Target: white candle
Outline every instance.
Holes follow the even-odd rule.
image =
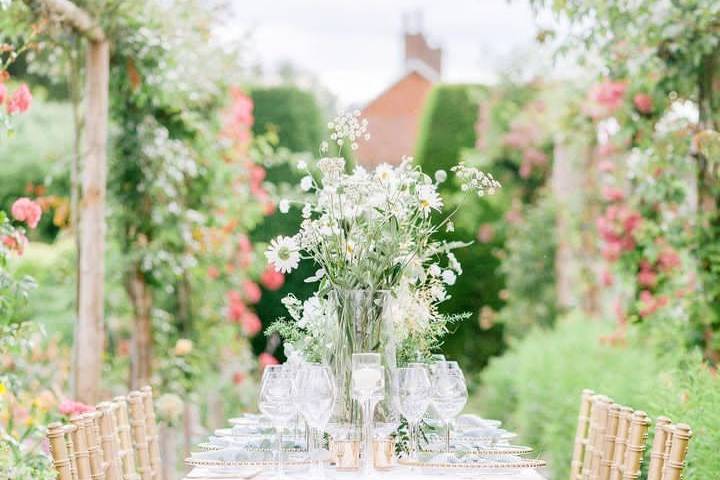
[[[377,388],[381,379],[381,373],[377,368],[362,367],[353,371],[352,382],[353,380],[354,390],[365,392],[373,390]]]

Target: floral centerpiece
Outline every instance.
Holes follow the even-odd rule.
[[[464,316],[439,313],[438,305],[449,297],[445,287],[454,284],[462,268],[451,250],[467,244],[434,240],[433,235],[440,229],[453,229],[452,214],[442,217],[443,200],[438,192],[438,185],[447,180],[448,172],[438,171],[431,177],[412,164],[412,158],[404,157],[398,166],[380,165],[372,172],[358,165],[351,169],[342,154],[344,148],[357,149],[357,141],[369,139],[367,122],[357,112],[341,116],[329,124],[332,140],[337,147],[338,156],[328,156],[318,160],[315,169],[303,161],[298,167],[306,173],[300,183],[301,190],[307,193],[302,209],[303,220],[297,235],[275,237],[266,251],[266,257],[278,272],[287,273],[298,267],[300,261],[307,258],[319,267],[308,282],[318,282],[318,289],[309,299],[302,301],[291,294],[282,300],[291,318],[278,320],[270,329],[280,334],[308,359],[319,360],[332,366],[339,386],[340,398],[339,406],[345,416],[350,414],[350,359],[353,352],[383,352],[386,367],[394,367],[400,350],[407,360],[428,353],[447,329],[447,324]],[[493,192],[501,186],[492,176],[460,163],[452,169],[464,190],[481,197]],[[280,201],[280,211],[288,211],[289,200]],[[321,152],[327,155],[330,145],[323,141]]]

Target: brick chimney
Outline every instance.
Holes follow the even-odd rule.
[[[421,18],[419,12],[413,20],[410,16],[405,16],[405,31],[404,35],[405,51],[405,66],[406,70],[414,70],[423,69],[435,79],[440,79],[442,72],[442,49],[438,47],[432,48],[428,43],[421,29]],[[416,23],[412,27],[411,23]]]

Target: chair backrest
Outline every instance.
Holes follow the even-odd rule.
[[[582,393],[580,408],[574,446],[571,468],[570,480],[581,480],[582,476],[582,468],[588,445],[588,441],[590,425],[590,419],[592,402],[591,401],[594,391],[585,389]]]
[[[111,402],[105,402],[98,404],[96,411],[71,417],[69,425],[54,423],[48,426],[47,435],[54,467],[58,474],[58,480],[162,480],[162,469],[157,430],[151,389],[147,387],[140,391],[132,392],[126,397],[117,397]]]
[[[690,439],[692,435],[690,427],[685,424],[673,424],[669,418],[665,417],[659,417],[657,421],[651,454],[651,461],[648,472],[648,480],[679,480],[685,467],[685,460]]]
[[[644,451],[649,421],[645,412],[635,412],[630,408],[615,404],[611,399],[603,395],[597,395],[589,390],[584,390],[582,394],[572,462],[570,480],[625,480],[638,478]]]

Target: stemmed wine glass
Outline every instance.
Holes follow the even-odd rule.
[[[452,361],[441,361],[434,364],[432,371],[432,404],[436,412],[440,418],[445,424],[446,428],[445,447],[445,452],[448,457],[450,456],[450,433],[451,423],[455,417],[461,413],[467,403],[468,393],[463,373],[456,362]]]
[[[373,414],[374,408],[378,401],[382,399],[384,394],[384,369],[381,362],[381,355],[377,353],[358,353],[352,355],[352,394],[362,409],[364,442],[363,453],[363,474],[366,478],[373,468],[372,450],[373,432]]]
[[[260,411],[270,419],[276,431],[277,445],[277,469],[272,478],[276,480],[290,480],[290,477],[285,474],[284,470],[282,450],[282,428],[292,420],[296,413],[296,407],[294,403],[292,394],[293,376],[291,371],[282,365],[272,365],[265,368],[262,378],[258,404]]]
[[[325,474],[322,461],[320,436],[327,424],[332,413],[336,398],[336,391],[334,379],[330,368],[319,364],[307,364],[301,367],[295,378],[294,397],[297,402],[298,408],[309,428],[313,430],[309,437],[312,441],[316,463],[316,469],[310,478],[325,478]],[[311,447],[309,443],[308,447],[309,451]]]
[[[410,459],[415,460],[417,456],[418,447],[417,428],[423,416],[426,412],[430,404],[432,387],[428,371],[424,366],[415,365],[405,368],[400,368],[396,369],[398,392],[398,402],[400,411],[408,422],[410,438]]]

